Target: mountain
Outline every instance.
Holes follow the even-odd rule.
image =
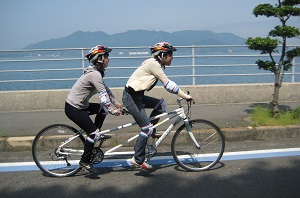
[[[78,31],[68,36],[56,39],[52,39],[43,41],[33,44],[28,45],[23,49],[40,49],[63,48],[71,48],[84,47],[89,48],[98,44],[100,44],[112,47],[118,47],[145,46],[149,46],[161,41],[166,41],[170,43],[175,46],[200,45],[245,45],[245,39],[241,37],[235,35],[231,33],[215,33],[211,31],[206,30],[202,31],[197,31],[191,30],[179,31],[171,33],[162,31],[133,30],[131,30],[126,32],[115,34],[109,35],[106,33],[101,31],[93,32],[88,32]]]

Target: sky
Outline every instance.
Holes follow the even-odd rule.
[[[278,0],[188,0],[184,1],[180,0],[108,0],[104,1],[100,0],[91,1],[77,0],[52,0],[48,1],[40,0],[0,0],[0,50],[22,49],[28,45],[36,43],[41,41],[65,37],[77,31],[91,31],[89,32],[101,31],[111,34],[121,33],[130,30],[151,30],[171,32],[183,30],[210,30],[217,33],[222,32],[226,32],[233,33],[244,38],[260,36],[265,37],[268,33],[275,25],[279,25],[279,21],[274,18],[256,17],[252,14],[253,8],[259,4],[266,3],[276,4]],[[292,21],[291,25],[299,26],[299,18]],[[139,46],[139,42],[134,45]]]

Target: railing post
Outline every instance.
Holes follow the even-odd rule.
[[[292,63],[292,83],[296,82],[295,81],[295,58],[293,58]]]
[[[84,61],[84,48],[81,49],[82,55],[82,70],[86,69],[85,68]]]
[[[193,85],[194,87],[196,83],[195,80],[195,45],[190,46],[192,47],[192,67],[193,81],[192,79],[193,83]]]

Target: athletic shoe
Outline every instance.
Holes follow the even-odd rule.
[[[103,140],[109,139],[113,136],[104,134],[100,136],[100,139],[105,139]]]
[[[109,135],[103,134],[99,136],[94,138],[94,140],[95,142],[101,140],[106,140],[111,138],[113,136]]]
[[[145,161],[142,165],[142,169],[146,170],[150,170],[153,169],[153,166],[149,164],[146,162]]]
[[[86,170],[91,173],[96,173],[97,172],[94,166],[90,163],[79,162],[80,167],[85,169]]]
[[[139,166],[143,167],[141,168],[145,170],[149,170],[153,169],[153,166],[147,163],[148,162],[143,162],[143,164],[141,165],[139,164],[136,162],[134,157],[132,157],[132,159],[130,161],[132,165],[136,167],[141,167]]]

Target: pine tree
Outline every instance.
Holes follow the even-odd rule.
[[[249,49],[253,50],[257,50],[261,52],[261,54],[268,54],[271,60],[267,61],[261,60],[256,61],[257,66],[258,64],[259,69],[263,69],[271,72],[275,74],[274,92],[273,97],[271,103],[273,107],[273,114],[274,118],[279,118],[279,91],[283,81],[285,72],[292,68],[292,62],[295,57],[300,56],[300,47],[292,47],[291,49],[287,47],[287,39],[297,37],[299,38],[300,32],[299,27],[289,26],[287,25],[287,21],[292,17],[300,17],[300,0],[278,0],[278,4],[273,5],[269,4],[260,4],[254,8],[253,13],[256,17],[260,16],[273,17],[278,18],[281,24],[275,27],[269,32],[268,37],[263,38],[259,37],[254,38],[250,37],[245,41]],[[280,57],[278,61],[274,58],[274,53],[280,53]]]

